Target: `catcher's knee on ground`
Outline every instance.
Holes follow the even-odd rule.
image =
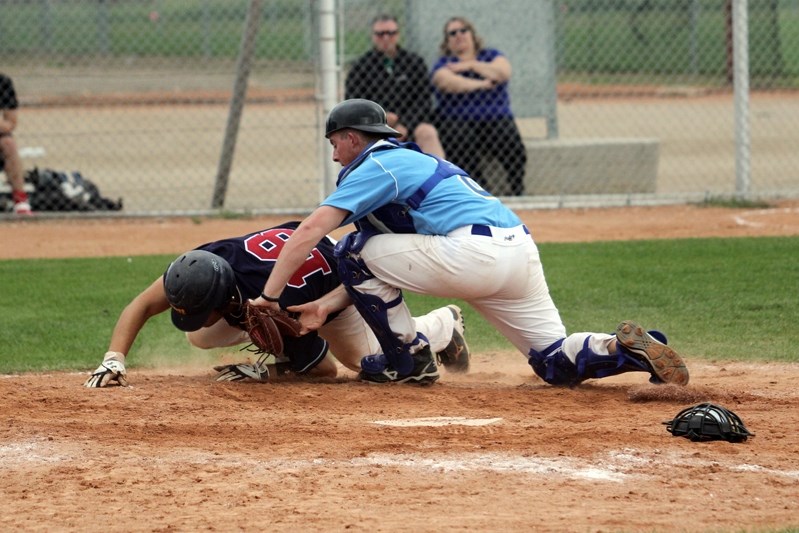
[[[554,385],[574,385],[577,381],[577,367],[567,358],[562,349],[563,338],[541,351],[530,349],[528,361],[536,374],[547,383]]]

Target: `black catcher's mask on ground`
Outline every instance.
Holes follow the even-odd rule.
[[[744,441],[750,436],[754,436],[744,425],[740,417],[726,408],[710,403],[702,403],[695,406],[684,409],[672,420],[663,422],[667,426],[667,430],[675,436],[683,436],[693,441],[724,440],[731,442],[739,442]]]

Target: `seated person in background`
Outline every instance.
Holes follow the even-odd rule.
[[[492,155],[503,166],[508,175],[508,189],[491,191],[499,195],[522,195],[524,191],[524,176],[527,157],[525,147],[511,111],[508,86],[511,75],[511,62],[497,49],[484,47],[472,24],[463,17],[451,17],[444,26],[442,42],[440,46],[441,56],[432,68],[432,80],[437,106],[436,110],[442,143],[450,161],[462,168],[483,187],[487,185],[481,173],[481,160],[484,155]]]
[[[243,302],[259,295],[284,244],[299,223],[287,222],[278,226],[238,237],[207,243],[178,257],[163,274],[131,301],[120,314],[102,363],[84,383],[85,387],[103,387],[113,384],[127,385],[125,359],[139,332],[150,318],[171,309],[172,323],[185,333],[190,344],[201,349],[229,347],[251,342],[244,328]],[[280,304],[283,308],[312,303],[314,311],[327,317],[320,328],[297,337],[284,336],[284,354],[274,354],[288,360],[287,368],[297,374],[320,377],[336,377],[337,365],[331,354],[348,369],[358,371],[362,357],[381,351],[375,335],[349,300],[340,282],[333,250],[335,241],[326,237],[320,240],[294,275],[289,287],[281,295]],[[419,330],[428,336],[432,347],[449,370],[465,373],[469,364],[469,351],[463,336],[463,322],[460,308],[451,304],[414,319]],[[266,382],[269,373],[265,363],[260,360],[254,364],[244,363],[219,367],[218,380],[253,379]],[[323,304],[328,300],[344,301],[348,301],[341,311],[328,315]]]
[[[443,158],[445,155],[436,128],[429,122],[432,109],[431,89],[426,64],[421,57],[398,46],[399,28],[397,20],[394,16],[383,14],[376,17],[371,24],[371,32],[374,48],[362,56],[354,63],[347,76],[345,89],[346,99],[361,98],[377,102],[386,110],[389,125],[399,132],[401,141],[414,140],[424,152]]]
[[[14,204],[13,211],[18,215],[31,215],[32,213],[27,194],[24,190],[24,174],[21,160],[15,140],[13,136],[13,131],[17,125],[17,116],[18,102],[12,80],[0,72],[0,170],[4,170],[12,190],[12,197]]]

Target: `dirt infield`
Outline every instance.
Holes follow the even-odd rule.
[[[269,227],[283,221],[303,217],[286,215],[278,217],[260,217],[233,219],[159,218],[125,219],[87,219],[0,221],[4,229],[0,236],[0,259],[117,256],[148,254],[178,254],[205,242]],[[518,213],[531,230],[537,242],[587,242],[601,240],[633,240],[637,239],[782,235],[799,235],[799,200],[779,202],[769,209],[736,209],[690,205],[613,208],[591,208],[523,211]],[[353,228],[345,228],[337,237]]]
[[[0,376],[0,496],[4,529],[20,531],[569,531],[761,531],[799,525],[799,433],[795,430],[799,403],[799,365],[725,363],[687,358],[692,380],[686,388],[648,385],[645,374],[627,374],[568,389],[550,387],[534,376],[519,353],[479,353],[469,375],[442,374],[442,380],[430,387],[366,385],[344,370],[340,378],[310,383],[288,379],[267,384],[211,382],[212,370],[198,367],[130,371],[131,388],[82,389],[85,372]],[[542,211],[521,214],[540,242],[708,236],[799,235],[799,203],[786,203],[769,210],[735,210],[694,206]],[[178,253],[201,242],[270,226],[276,219],[241,220],[91,220],[6,222],[0,237],[0,257],[57,257]],[[756,436],[743,443],[696,443],[668,434],[661,422],[699,401],[712,401],[736,411]]]

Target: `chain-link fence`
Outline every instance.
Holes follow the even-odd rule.
[[[751,0],[747,9],[749,97],[743,110],[734,97],[734,11],[740,0],[509,0],[500,7],[477,0],[377,0],[0,0],[0,71],[13,80],[19,102],[14,138],[29,178],[26,187],[36,210],[58,209],[54,195],[68,192],[80,201],[78,172],[112,202],[122,198],[124,215],[219,212],[300,212],[313,208],[330,185],[330,149],[323,136],[325,71],[320,24],[326,7],[334,7],[336,50],[336,97],[362,96],[375,88],[346,83],[358,61],[382,40],[392,40],[423,57],[429,80],[433,67],[443,67],[440,45],[462,38],[462,27],[503,53],[513,69],[509,84],[514,121],[492,124],[489,102],[478,100],[479,113],[451,97],[446,81],[410,98],[413,103],[430,102],[430,114],[410,123],[428,122],[436,127],[445,154],[484,181],[486,187],[519,206],[690,201],[710,196],[799,197],[799,100],[795,96],[799,67],[799,0]],[[399,63],[388,61],[360,75],[360,80],[394,82],[403,75]],[[374,18],[382,12],[396,17],[397,34],[374,36]],[[11,209],[8,185],[0,179],[0,209]],[[742,147],[736,132],[744,116],[748,134]],[[742,148],[749,174],[743,183],[740,178]],[[485,92],[503,84],[489,82],[477,89]],[[417,130],[417,141],[426,142],[425,130]],[[488,76],[469,74],[477,84]],[[514,124],[522,142],[515,142]]]
[[[224,172],[223,152],[245,23],[251,6],[248,0],[55,0],[3,1],[0,5],[0,70],[13,78],[20,105],[15,135],[25,167],[79,173],[97,186],[104,197],[123,200],[123,213],[138,214],[203,212],[213,210],[214,190]],[[244,108],[236,132],[222,209],[233,212],[273,210],[299,211],[318,202],[320,168],[314,70],[317,41],[312,3],[288,0],[262,2]]]

